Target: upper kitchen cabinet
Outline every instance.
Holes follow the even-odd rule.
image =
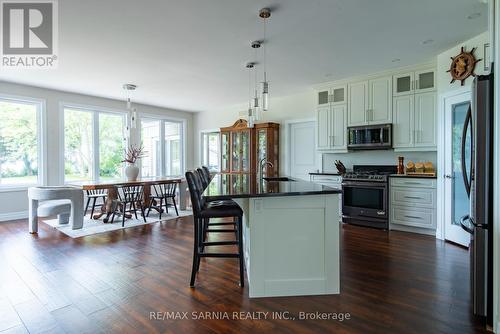
[[[330,88],[318,91],[317,96],[317,106],[323,106],[333,104],[345,104],[347,97],[347,89],[346,85],[342,85],[338,86],[334,86]]]
[[[375,79],[369,80],[368,84],[369,88],[369,101],[368,122],[370,124],[378,124],[391,123],[392,119],[392,77],[388,76]]]
[[[348,102],[349,107],[348,122],[348,126],[353,126],[388,123],[392,122],[392,77],[388,76],[355,83],[348,85]]]
[[[421,93],[432,91],[436,90],[435,69],[425,69],[412,72],[403,73],[399,74],[393,76],[393,96],[399,96],[408,94]]]
[[[435,92],[429,92],[427,93],[415,94],[415,129],[414,140],[416,148],[429,149],[435,150],[437,146],[437,115],[436,108],[437,104]]]
[[[347,104],[340,104],[338,105],[334,105],[323,107],[317,107],[317,150],[326,150],[334,152],[347,152]]]
[[[348,118],[348,126],[352,126],[363,125],[367,123],[368,119],[368,81],[364,81],[360,82],[354,83],[348,85],[348,105],[349,109]]]

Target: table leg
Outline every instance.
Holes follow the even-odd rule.
[[[112,187],[108,189],[106,202],[105,203],[102,207],[101,209],[102,213],[100,214],[94,215],[93,219],[98,219],[105,214],[106,214],[106,216],[103,220],[104,223],[108,223],[109,219],[109,218],[116,208],[116,201],[118,197],[117,191],[117,187]]]
[[[186,200],[188,195],[187,194],[187,181],[181,181],[183,182],[179,183],[179,209],[182,210],[186,210]]]

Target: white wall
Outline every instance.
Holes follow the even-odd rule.
[[[465,87],[470,87],[473,80],[472,76],[467,79],[462,87],[460,81],[456,81],[452,84],[450,84],[451,78],[450,73],[446,72],[449,68],[451,63],[451,58],[459,54],[462,46],[464,46],[466,51],[470,52],[473,47],[477,48],[474,53],[476,59],[483,59],[483,61],[477,62],[475,69],[475,74],[480,75],[487,73],[484,70],[484,44],[489,42],[489,32],[485,32],[469,40],[459,43],[454,47],[447,50],[441,53],[437,56],[437,81],[438,95],[442,94]]]
[[[60,183],[60,177],[62,173],[59,156],[60,149],[59,108],[61,102],[100,107],[118,110],[125,110],[125,105],[124,101],[115,100],[35,87],[4,82],[0,81],[0,95],[4,94],[12,96],[36,98],[44,100],[46,105],[47,143],[47,185],[56,185]],[[190,169],[193,165],[193,140],[194,136],[193,125],[194,113],[178,111],[152,106],[138,104],[136,105],[138,112],[160,115],[186,120],[186,167]],[[27,214],[28,206],[27,194],[26,190],[4,192],[0,191],[0,220],[15,219],[20,218]],[[137,137],[135,133],[131,137]]]

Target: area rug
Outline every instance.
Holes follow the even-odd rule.
[[[77,238],[97,234],[134,227],[160,222],[159,216],[156,211],[152,211],[148,217],[146,217],[146,223],[139,214],[138,219],[132,218],[125,220],[125,226],[122,228],[122,221],[120,216],[115,216],[114,223],[103,223],[102,219],[96,220],[90,219],[89,215],[84,217],[84,221],[83,228],[78,230],[72,230],[70,225],[59,225],[58,219],[43,220],[43,222],[72,238]],[[163,213],[162,215],[161,222],[164,222],[177,219],[178,218],[192,215],[192,211],[185,211],[179,210],[179,216],[175,215],[170,209],[168,214]]]

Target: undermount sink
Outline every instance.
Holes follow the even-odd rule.
[[[290,182],[294,182],[296,180],[286,177],[263,177],[264,180],[269,182],[270,181]]]

